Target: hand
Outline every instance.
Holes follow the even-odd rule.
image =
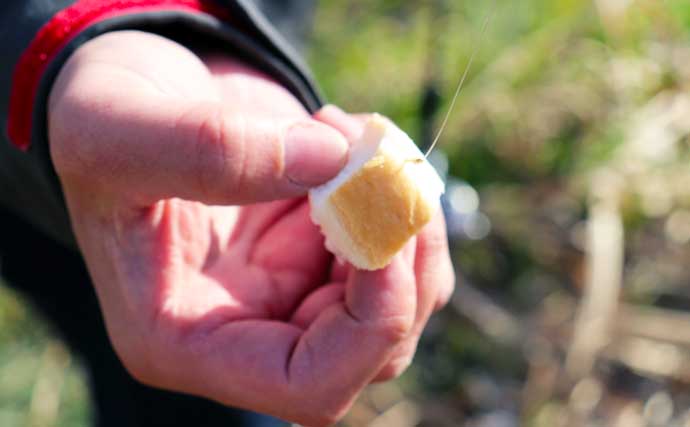
[[[62,183],[74,229],[97,292],[111,340],[126,368],[136,379],[153,386],[204,396],[231,406],[254,410],[308,425],[329,425],[341,417],[368,382],[395,377],[410,363],[419,335],[431,312],[447,301],[453,287],[453,272],[448,256],[444,223],[440,215],[384,270],[364,273],[334,262],[324,248],[322,235],[309,219],[305,192],[335,175],[346,161],[348,144],[342,133],[355,132],[356,121],[335,108],[325,108],[313,119],[290,93],[267,77],[235,61],[217,56],[200,58],[174,42],[150,34],[130,31],[105,34],[82,46],[64,66],[53,89],[49,107],[50,154]]]

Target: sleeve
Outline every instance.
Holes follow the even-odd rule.
[[[46,120],[47,99],[54,80],[70,54],[90,39],[109,31],[132,29],[154,32],[183,43],[203,43],[221,47],[274,77],[287,88],[312,112],[319,108],[322,102],[314,81],[296,50],[287,40],[297,40],[303,33],[304,23],[310,21],[312,0],[276,1],[224,0],[54,0],[6,0],[0,4],[0,99],[0,114],[3,119],[3,131],[0,135],[0,205],[13,212],[66,246],[75,249],[76,245],[59,183],[49,156]]]

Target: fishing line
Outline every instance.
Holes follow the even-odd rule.
[[[448,124],[449,119],[455,107],[458,98],[476,56],[479,51],[485,35],[489,23],[496,9],[496,1],[494,0],[483,22],[478,41],[472,53],[453,96],[451,103],[439,130],[431,145],[423,156],[427,158],[435,147]]]

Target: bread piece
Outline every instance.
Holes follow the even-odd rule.
[[[439,199],[444,190],[444,184],[436,172],[410,138],[390,121],[379,115],[374,115],[366,124],[361,138],[353,144],[347,165],[334,179],[310,191],[311,215],[314,222],[319,225],[326,238],[326,247],[335,254],[360,269],[373,270],[385,267],[410,238],[419,232],[429,221],[440,206]]]

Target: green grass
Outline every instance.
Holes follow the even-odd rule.
[[[85,374],[79,362],[65,347],[48,324],[26,299],[0,282],[0,425],[7,427],[34,425],[69,426],[89,426],[90,414],[90,405]],[[56,410],[44,409],[40,404],[53,399],[57,400]]]

